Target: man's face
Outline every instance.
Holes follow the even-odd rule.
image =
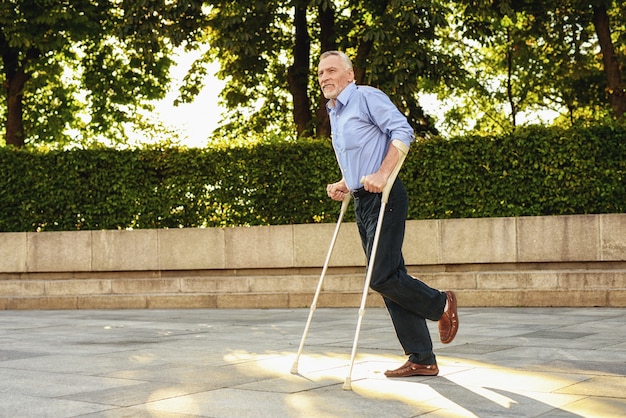
[[[352,69],[348,69],[339,56],[331,55],[320,60],[318,67],[318,81],[324,96],[327,99],[336,99],[346,86],[347,87],[354,79],[354,73]]]

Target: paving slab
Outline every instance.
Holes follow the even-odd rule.
[[[316,309],[296,373],[291,373],[309,309],[88,310],[84,311],[0,311],[0,417],[107,417],[210,418],[283,417],[618,417],[626,416],[626,308],[460,308],[460,332],[450,345],[439,344],[436,322],[429,323],[440,370],[439,376],[387,379],[382,372],[406,361],[384,308],[368,308],[365,314],[359,340],[358,353],[351,375],[352,390],[344,390],[358,315],[357,309],[347,308]]]

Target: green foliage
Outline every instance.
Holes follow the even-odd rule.
[[[120,2],[96,2],[89,0],[8,0],[0,2],[0,68],[5,76],[5,99],[0,104],[0,121],[7,122],[7,143],[15,145],[53,143],[59,146],[107,140],[125,142],[129,126],[140,127],[146,121],[139,121],[141,110],[150,109],[149,101],[163,97],[167,91],[174,47],[195,41],[203,22],[203,1],[154,1],[132,0]],[[11,134],[18,139],[9,141]]]
[[[293,144],[278,141],[255,146],[210,150],[163,147],[127,150],[96,149],[45,152],[11,148],[0,148],[0,163],[2,174],[0,197],[0,231],[12,231],[200,227],[302,223],[323,221],[328,204],[325,194],[325,185],[330,172],[333,178],[339,176],[329,141],[311,140]]]
[[[291,112],[301,115],[304,104],[318,136],[326,135],[323,103],[314,75],[319,52],[328,49],[344,49],[353,59],[357,82],[381,88],[403,112],[416,131],[443,132],[453,135],[486,132],[496,134],[512,132],[518,127],[541,121],[552,121],[555,114],[561,114],[558,124],[570,126],[582,118],[596,122],[612,111],[607,98],[608,77],[601,58],[597,29],[593,25],[594,5],[606,4],[616,59],[624,72],[626,29],[625,1],[556,0],[549,2],[534,0],[485,0],[425,1],[421,0],[347,1],[320,0],[287,2],[278,0],[246,2],[209,0],[209,20],[205,41],[212,46],[199,63],[219,62],[221,67],[218,76],[227,82],[220,98],[229,111],[215,137],[239,138],[245,133],[292,132],[296,129]],[[195,65],[181,92],[181,100],[190,101],[202,85],[205,66]],[[286,75],[293,69],[311,74],[305,101],[303,92],[290,86]],[[444,103],[443,110],[431,108],[420,102],[420,93],[433,93]],[[311,58],[295,69],[297,51],[310,50]],[[306,22],[298,26],[295,9],[306,11]],[[297,44],[298,32],[306,35],[307,43]],[[445,116],[435,124],[433,117]]]
[[[336,221],[339,204],[326,197],[325,185],[341,178],[329,139],[302,139],[295,142],[271,140],[252,146],[223,147],[212,149],[190,149],[167,146],[122,150],[100,148],[45,152],[31,149],[0,148],[0,231],[74,230],[144,228],[211,227],[278,224],[295,224]],[[626,212],[626,127],[613,124],[591,127],[559,128],[529,127],[504,136],[456,138],[449,140],[434,138],[413,144],[400,175],[409,193],[409,219],[420,219],[609,213]],[[345,220],[354,220],[350,210]]]
[[[206,41],[212,46],[193,68],[181,90],[181,99],[189,102],[202,87],[202,76],[208,63],[219,61],[221,70],[216,75],[227,82],[220,95],[223,104],[229,111],[222,127],[215,132],[215,138],[226,136],[236,138],[247,132],[266,133],[287,132],[296,133],[293,117],[299,93],[290,88],[287,76],[290,70],[304,71],[309,77],[307,96],[310,114],[323,113],[325,104],[315,77],[318,58],[325,44],[347,51],[354,61],[355,68],[361,70],[359,83],[372,85],[384,90],[401,109],[416,130],[421,131],[434,129],[418,102],[419,85],[426,80],[448,82],[457,75],[460,64],[444,52],[433,48],[438,39],[434,31],[447,24],[446,15],[449,11],[440,1],[402,0],[347,2],[321,0],[304,2],[287,2],[279,0],[244,2],[234,2],[226,0],[210,0]],[[311,56],[302,68],[295,68],[295,22],[294,11],[297,6],[306,9],[306,27],[300,29],[306,33],[311,49]],[[333,22],[322,22],[321,12],[328,12]],[[322,121],[310,120],[314,126]]]
[[[206,53],[191,67],[177,101],[191,102],[205,85],[209,63],[220,62],[218,77],[226,82],[220,98],[227,111],[223,123],[213,136],[216,141],[226,138],[237,141],[249,134],[303,136],[315,130],[318,136],[327,135],[327,118],[314,72],[321,49],[344,49],[353,59],[358,81],[383,89],[403,112],[417,132],[438,130],[456,135],[472,132],[503,133],[537,120],[532,117],[547,109],[561,113],[558,124],[571,127],[580,119],[597,121],[613,111],[607,100],[608,93],[624,86],[609,86],[600,48],[593,21],[594,7],[605,5],[615,52],[614,61],[620,63],[623,81],[626,37],[625,0],[602,1],[574,0],[537,1],[487,0],[282,1],[278,0],[233,2],[228,0],[156,1],[134,0],[95,2],[91,0],[5,0],[0,3],[0,62],[8,99],[0,102],[0,123],[15,134],[5,140],[14,145],[51,143],[56,147],[95,143],[124,143],[134,130],[150,135],[163,128],[145,116],[151,111],[150,101],[163,97],[170,84],[170,66],[176,59],[173,50],[202,48]],[[430,92],[445,102],[445,117],[434,126],[432,116],[425,113],[419,95]],[[309,120],[294,122],[294,113]],[[297,20],[298,11],[303,11],[306,18]]]
[[[446,99],[451,92],[462,100],[450,100],[449,109],[441,123],[442,130],[459,136],[471,132],[485,132],[496,133],[509,132],[542,118],[546,110],[563,115],[558,122],[572,127],[577,119],[600,120],[610,109],[606,96],[607,77],[603,72],[603,66],[598,56],[598,40],[592,23],[593,11],[590,2],[583,0],[557,0],[550,2],[531,0],[520,2],[501,0],[490,5],[472,0],[458,0],[453,8],[464,12],[458,13],[454,29],[446,33],[442,46],[445,50],[452,49],[462,57],[468,74],[463,83],[435,88],[440,97]],[[624,31],[623,20],[614,13],[621,7],[615,3],[610,9],[615,39]]]
[[[416,219],[554,215],[596,213],[613,213],[626,211],[626,128],[608,125],[589,128],[577,127],[568,129],[533,126],[518,130],[515,134],[502,136],[458,138],[447,140],[439,138],[418,144],[409,155],[403,169],[411,200],[410,217]]]

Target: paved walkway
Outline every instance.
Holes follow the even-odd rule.
[[[358,309],[317,309],[298,368],[300,374],[290,374],[309,310],[126,310],[104,311],[0,311],[0,416],[5,417],[325,417],[620,417],[626,416],[626,309],[588,308],[460,308],[460,331],[453,343],[444,347],[438,341],[436,323],[430,324],[440,368],[440,376],[386,379],[382,372],[405,362],[385,309],[371,308],[365,311],[356,364],[352,376],[352,391],[342,390],[348,368]]]

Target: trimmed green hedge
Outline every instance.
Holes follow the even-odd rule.
[[[510,136],[461,138],[447,141],[440,139],[420,144],[412,149],[410,162],[406,165],[404,174],[411,198],[410,217],[414,219],[558,215],[594,213],[620,213],[626,211],[626,127],[600,126],[599,127],[570,129],[535,127],[522,129]]]
[[[340,204],[326,198],[325,185],[340,176],[329,140],[308,139],[295,142],[274,142],[245,148],[217,149],[158,148],[126,150],[96,149],[44,152],[0,148],[0,231],[200,227],[335,222]],[[410,200],[409,219],[546,215],[625,212],[626,207],[626,127],[602,127],[566,129],[535,127],[520,130],[513,136],[434,139],[413,144],[400,176],[408,189]],[[354,219],[350,212],[345,220]]]

